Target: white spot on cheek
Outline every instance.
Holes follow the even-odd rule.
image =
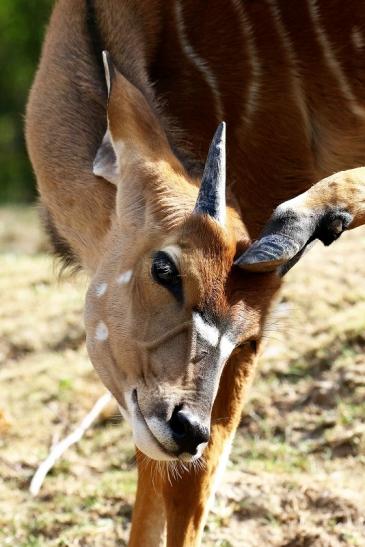
[[[100,283],[96,288],[96,296],[99,297],[103,296],[106,292],[108,285],[107,283],[103,282],[104,283]]]
[[[199,313],[193,313],[193,321],[197,334],[211,345],[215,347],[217,346],[219,339],[219,330],[214,326],[207,324],[203,319]]]
[[[132,270],[128,270],[120,275],[117,279],[117,283],[120,284],[128,284],[131,278],[133,273]]]
[[[222,359],[226,360],[231,354],[235,346],[235,345],[232,341],[228,336],[224,335],[221,339],[220,344],[220,355]]]
[[[96,340],[100,341],[104,341],[108,339],[109,333],[108,328],[104,322],[103,321],[99,321],[96,328],[95,335]]]

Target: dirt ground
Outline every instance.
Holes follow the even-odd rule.
[[[326,249],[319,245],[287,276],[287,282],[267,333],[267,343],[256,379],[234,445],[230,461],[206,527],[204,545],[225,547],[278,546],[284,547],[365,546],[365,229],[344,235],[336,245]],[[130,432],[113,407],[109,408],[78,444],[70,449],[47,477],[39,497],[31,498],[28,489],[33,473],[54,442],[70,432],[104,391],[86,356],[82,318],[83,300],[87,280],[82,277],[57,281],[57,269],[49,256],[33,209],[8,209],[0,211],[0,544],[23,547],[54,546],[89,546],[106,547],[125,544],[129,530],[136,476]]]

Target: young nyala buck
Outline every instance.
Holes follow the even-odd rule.
[[[30,95],[26,120],[27,145],[37,178],[44,217],[56,249],[69,263],[79,264],[92,278],[86,299],[85,318],[88,351],[95,368],[132,426],[140,472],[129,545],[150,547],[166,543],[170,547],[198,546],[219,470],[224,465],[254,371],[266,318],[285,272],[298,260],[307,244],[316,237],[328,243],[356,222],[355,193],[312,192],[280,206],[335,171],[359,167],[365,156],[365,4],[359,0],[347,4],[339,0],[193,0],[57,0],[46,36],[40,64]],[[166,468],[180,465],[173,480],[167,472],[151,478],[155,460],[164,461]],[[278,206],[271,221],[257,241],[274,208]]]

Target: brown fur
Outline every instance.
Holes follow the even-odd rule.
[[[341,0],[320,1],[320,23],[334,46],[335,53],[353,92],[350,99],[326,57],[313,21],[312,2],[213,0],[185,0],[178,11],[175,3],[155,0],[57,0],[27,110],[26,137],[42,201],[59,236],[94,278],[87,297],[86,316],[89,353],[103,381],[123,407],[125,386],[139,382],[140,407],[147,416],[151,411],[151,402],[160,397],[164,412],[190,392],[190,402],[198,401],[201,394],[207,395],[206,414],[215,396],[204,383],[197,389],[197,377],[205,375],[204,366],[199,373],[189,365],[189,355],[194,355],[191,339],[191,311],[197,309],[238,329],[243,345],[235,350],[224,369],[214,375],[219,388],[211,415],[211,438],[204,457],[206,469],[184,472],[180,479],[159,478],[154,495],[149,470],[154,462],[141,463],[130,545],[155,546],[163,526],[161,499],[167,523],[168,547],[199,545],[213,479],[223,448],[239,423],[243,401],[254,371],[255,353],[247,341],[260,340],[263,324],[280,283],[275,274],[250,274],[233,268],[233,261],[259,233],[276,205],[302,192],[331,171],[362,165],[364,154],[364,57],[348,38],[354,25],[364,30],[365,10],[360,0],[345,6]],[[228,129],[228,221],[224,230],[209,219],[191,215],[197,193],[199,167],[204,163],[209,143],[222,114]],[[122,141],[126,154],[119,150],[119,188],[92,174],[92,164],[106,128],[106,90],[93,38],[96,32],[103,48],[108,49],[118,70],[108,108],[109,128],[115,142]],[[167,291],[153,283],[150,276],[151,253],[171,243],[180,245],[185,304],[179,307]],[[183,49],[181,38],[181,15],[184,21],[185,38],[207,65],[201,69]],[[107,322],[110,331],[107,343],[96,343],[93,334],[101,317]],[[115,281],[119,273],[133,268],[130,289],[121,289]],[[218,99],[202,72],[211,69],[219,92]],[[101,282],[109,284],[104,298],[97,298],[95,290]],[[257,90],[249,86],[258,77]]]

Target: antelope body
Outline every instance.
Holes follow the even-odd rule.
[[[132,424],[139,466],[145,453],[147,470],[139,474],[130,545],[155,546],[166,539],[169,547],[199,545],[216,474],[229,450],[253,372],[264,323],[281,281],[275,270],[300,256],[309,239],[323,235],[310,221],[304,240],[300,228],[315,203],[307,197],[282,207],[257,243],[249,243],[258,237],[275,206],[305,191],[329,173],[362,165],[365,152],[365,8],[359,0],[346,5],[339,0],[257,1],[57,0],[28,104],[26,127],[27,145],[36,174],[46,221],[58,252],[87,270],[92,278],[86,301],[85,317],[88,349],[93,364]],[[336,209],[330,220],[326,243],[336,238],[342,230],[356,224],[352,199],[342,200],[340,210],[335,199],[327,205]],[[152,485],[153,460],[167,460],[166,466],[182,461],[187,465],[171,483],[163,473]],[[227,204],[225,198],[225,147],[227,151]],[[189,468],[203,456],[205,465]],[[309,204],[304,215],[298,212],[303,203]],[[203,172],[209,144],[218,125]],[[223,120],[227,125],[227,145],[224,136]],[[321,205],[329,195],[322,192]]]

